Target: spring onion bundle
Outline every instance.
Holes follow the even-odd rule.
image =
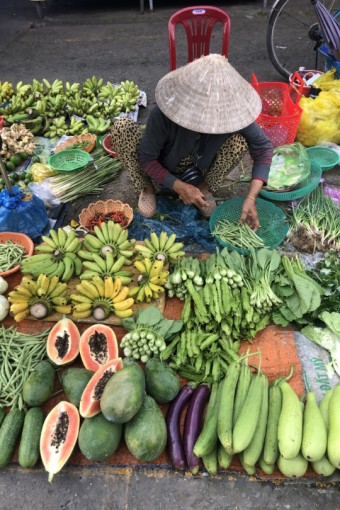
[[[39,335],[24,334],[12,327],[7,329],[3,325],[0,329],[0,405],[7,407],[19,407],[21,410],[23,406],[22,389],[23,385],[28,376],[40,360],[46,358],[46,340],[48,335],[48,331],[43,332]]]
[[[98,149],[91,154],[93,160],[82,170],[68,174],[59,174],[49,178],[49,182],[53,195],[58,198],[64,203],[71,202],[83,196],[91,194],[98,194],[103,190],[103,186],[109,182],[115,179],[117,174],[122,167],[122,164],[119,160],[104,154],[101,149]]]
[[[337,206],[330,196],[325,196],[322,186],[318,186],[311,194],[306,197],[297,205],[292,207],[291,227],[289,236],[294,245],[299,248],[303,248],[307,252],[314,252],[315,250],[326,251],[332,248],[340,249],[340,217],[339,210]]]

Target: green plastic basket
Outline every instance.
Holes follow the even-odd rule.
[[[340,163],[340,155],[334,150],[330,148],[322,146],[314,146],[306,149],[310,160],[320,165],[323,171],[327,171],[333,169],[336,165]]]
[[[262,199],[258,198],[256,204],[259,217],[260,225],[257,233],[264,243],[266,247],[273,249],[280,245],[288,233],[289,225],[283,211],[272,203]],[[239,221],[241,215],[244,198],[233,198],[218,205],[213,212],[209,224],[211,233],[220,220],[224,219],[235,223]],[[223,241],[215,235],[216,241],[221,245],[242,254],[248,254],[249,250],[233,246]]]
[[[48,163],[51,168],[58,172],[63,173],[72,172],[80,169],[87,165],[91,158],[91,156],[86,152],[82,150],[76,149],[72,149],[68,150],[63,150],[56,153],[50,156]]]
[[[320,165],[314,161],[311,161],[311,170],[309,176],[298,184],[295,188],[290,191],[283,192],[273,191],[266,190],[262,188],[260,192],[260,195],[270,200],[277,201],[290,201],[298,199],[303,197],[307,195],[313,191],[318,185],[320,181],[322,174],[322,169]]]

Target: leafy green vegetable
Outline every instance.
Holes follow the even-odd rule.
[[[339,310],[340,294],[340,252],[334,249],[326,253],[323,258],[316,264],[315,269],[309,271],[308,274],[318,282],[323,289],[323,295],[321,299],[321,304],[318,313],[322,311],[328,311],[330,312]]]

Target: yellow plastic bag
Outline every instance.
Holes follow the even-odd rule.
[[[328,142],[340,144],[340,87],[336,87],[321,91],[315,99],[311,98],[301,97],[299,104],[303,110],[298,129],[296,140],[306,147],[309,147],[321,144],[323,142]]]
[[[319,89],[324,90],[340,90],[340,80],[335,78],[336,69],[334,68],[328,71],[320,76],[313,84],[313,86]]]
[[[40,182],[46,179],[47,178],[57,174],[57,172],[52,169],[49,165],[41,163],[34,163],[34,164],[30,166],[29,170],[33,177],[33,181],[36,182]]]

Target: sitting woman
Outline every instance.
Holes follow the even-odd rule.
[[[163,188],[174,191],[184,203],[196,206],[205,217],[209,217],[216,205],[211,193],[219,190],[232,170],[238,165],[247,150],[253,160],[252,175],[249,189],[244,201],[240,221],[246,221],[255,231],[259,225],[255,199],[267,179],[272,159],[272,145],[259,126],[254,122],[262,110],[261,98],[247,81],[231,66],[226,58],[220,55],[212,54],[198,59],[165,75],[157,84],[155,95],[157,105],[151,112],[144,132],[129,118],[118,119],[111,128],[112,144],[119,158],[129,172],[135,189],[139,195],[138,207],[141,215],[149,218],[156,213],[156,191]]]

